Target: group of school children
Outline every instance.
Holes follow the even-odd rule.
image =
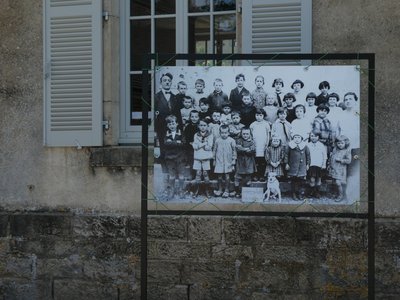
[[[180,81],[177,85],[178,94],[170,96],[169,102],[174,101],[174,107],[169,104],[169,111],[163,114],[161,121],[158,109],[162,105],[156,102],[156,123],[159,129],[156,128],[156,149],[161,149],[160,157],[163,171],[167,174],[165,196],[168,201],[178,195],[182,199],[189,191],[184,189],[185,169],[190,168],[194,188],[190,191],[193,197],[203,192],[207,197],[234,197],[241,198],[242,187],[249,186],[251,182],[264,181],[269,172],[274,172],[279,181],[290,181],[290,196],[295,200],[301,200],[307,197],[322,198],[322,180],[331,180],[333,191],[328,196],[340,201],[346,198],[346,187],[353,155],[359,152],[357,106],[358,96],[352,92],[345,93],[341,102],[338,93],[329,93],[330,85],[327,81],[321,82],[318,87],[321,93],[317,96],[314,92],[304,93],[304,83],[300,80],[295,80],[291,85],[291,92],[284,93],[284,81],[277,77],[272,84],[272,91],[267,93],[263,88],[265,84],[263,75],[257,75],[254,80],[256,88],[251,93],[245,86],[245,75],[239,74],[235,77],[236,87],[230,91],[230,96],[223,92],[223,80],[216,78],[213,84],[214,91],[208,95],[204,93],[205,81],[197,78],[195,85],[196,95],[187,95],[187,83]],[[210,176],[218,180],[218,188],[211,191]],[[173,76],[168,73],[161,76],[161,82],[165,77],[171,87]],[[234,191],[231,187],[231,178],[234,182]]]

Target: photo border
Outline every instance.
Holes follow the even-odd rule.
[[[375,186],[375,161],[374,157],[375,149],[374,129],[375,125],[375,53],[336,53],[314,54],[181,54],[151,53],[143,56],[142,67],[142,123],[142,166],[141,209],[141,287],[142,299],[146,299],[147,293],[147,233],[148,217],[157,215],[174,216],[249,216],[282,217],[309,217],[332,218],[343,218],[366,219],[368,223],[368,298],[372,300],[375,293]],[[276,61],[285,60],[355,60],[368,62],[368,114],[367,118],[368,128],[367,142],[368,146],[368,177],[367,181],[368,199],[367,213],[335,212],[323,212],[265,211],[211,210],[148,210],[148,203],[148,153],[149,123],[148,114],[150,110],[151,96],[147,93],[151,80],[149,74],[153,62],[157,63],[160,59],[164,61],[179,60],[209,60],[213,61],[224,60],[237,60],[241,61],[258,60],[272,60]]]

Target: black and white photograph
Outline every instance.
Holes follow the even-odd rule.
[[[197,203],[205,200],[217,204],[247,204],[253,202],[265,204],[294,204],[304,201],[319,205],[351,205],[360,198],[360,95],[360,73],[357,66],[329,66],[270,66],[160,67],[155,70],[154,119],[155,146],[154,181],[153,192],[157,201],[168,203]]]

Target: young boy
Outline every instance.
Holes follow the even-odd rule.
[[[335,138],[332,129],[332,125],[330,121],[327,117],[327,115],[330,111],[329,107],[328,106],[324,104],[320,104],[317,109],[318,114],[314,120],[312,124],[312,131],[320,135],[320,137],[319,141],[324,144],[327,148],[328,155],[331,151],[333,146],[333,142]]]
[[[228,125],[232,124],[231,105],[230,103],[225,103],[222,107],[222,111],[220,120],[221,124]]]
[[[232,124],[229,125],[229,133],[232,138],[236,141],[240,138],[241,132],[241,130],[245,125],[240,122],[241,121],[240,112],[236,111],[233,111],[232,114]]]
[[[214,137],[214,143],[219,136],[219,129],[221,125],[220,118],[221,120],[221,113],[219,110],[215,110],[212,112],[211,119],[211,123],[209,123],[209,129],[213,135]]]
[[[303,92],[304,83],[301,80],[297,79],[292,83],[291,88],[293,89],[293,93],[297,101],[297,104],[304,104],[305,106],[305,96]]]
[[[310,135],[310,141],[307,145],[309,149],[310,153],[310,167],[308,171],[308,176],[310,180],[309,184],[310,186],[310,196],[318,198],[320,197],[320,188],[322,183],[321,180],[322,174],[322,170],[326,169],[327,156],[327,152],[326,148],[319,140],[319,133],[311,132]]]
[[[199,110],[199,102],[201,98],[206,97],[204,90],[205,86],[205,83],[203,79],[197,79],[195,82],[195,89],[196,91],[193,97],[194,99],[194,105],[195,109]]]
[[[177,191],[175,184],[175,180],[177,176],[179,179],[179,186],[178,190],[181,200],[184,196],[183,186],[184,184],[184,174],[186,162],[185,157],[185,141],[180,129],[178,130],[177,117],[173,115],[166,116],[166,121],[167,131],[164,139],[164,143],[165,155],[164,157],[169,176],[169,181],[166,192],[167,200],[173,199]]]
[[[179,81],[177,85],[178,95],[177,93],[176,97],[178,101],[178,104],[180,109],[184,107],[183,103],[186,95],[187,89],[187,84],[183,81]]]
[[[228,102],[228,96],[222,90],[223,85],[223,81],[219,78],[215,78],[213,86],[214,86],[214,90],[208,97],[208,102],[211,106],[212,111],[213,110],[221,110],[223,104]]]
[[[250,95],[249,91],[244,87],[245,78],[244,74],[240,73],[241,74],[236,75],[235,79],[237,86],[236,88],[232,89],[230,93],[229,100],[230,101],[232,105],[232,109],[237,110],[241,108],[243,95],[244,93],[248,93],[250,97]]]
[[[205,119],[209,121],[211,120],[211,113],[212,113],[210,109],[209,108],[209,103],[207,98],[201,98],[199,101],[199,118],[201,119]]]
[[[191,180],[194,176],[193,171],[193,152],[194,154],[193,146],[194,136],[198,130],[199,116],[199,112],[196,110],[192,110],[189,115],[189,120],[184,129],[184,138],[186,143],[185,152],[186,150],[187,162],[187,166],[188,164],[190,168]]]
[[[242,123],[247,127],[249,127],[251,123],[255,121],[255,115],[256,109],[253,104],[250,94],[248,91],[246,91],[242,93],[242,103],[240,107],[240,111],[241,119]]]
[[[204,191],[206,196],[210,197],[209,187],[210,183],[209,172],[211,168],[210,161],[213,157],[213,134],[209,131],[207,122],[205,119],[201,119],[198,125],[199,131],[194,135],[194,140],[192,145],[194,150],[194,157],[193,168],[196,172],[196,176],[195,178],[196,184],[196,188],[194,196],[197,196],[200,188],[201,178],[203,175],[204,183]]]
[[[193,103],[193,99],[189,96],[186,96],[186,94],[183,98],[183,107],[180,111],[182,120],[183,127],[185,127],[189,119],[190,112],[194,109]]]
[[[264,110],[260,109],[257,109],[255,115],[255,120],[250,126],[251,131],[255,144],[256,151],[255,156],[256,168],[257,170],[253,178],[254,181],[263,180],[266,165],[265,156],[265,150],[269,144],[270,138],[270,124],[264,119],[266,114]]]

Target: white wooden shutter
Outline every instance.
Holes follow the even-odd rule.
[[[102,0],[44,0],[44,113],[45,120],[44,137],[45,146],[97,146],[102,145]]]
[[[242,14],[242,52],[254,54],[287,53],[311,53],[312,49],[312,0],[247,0],[243,1]],[[299,64],[292,61],[253,61],[253,65],[272,65],[276,64],[283,65]]]

